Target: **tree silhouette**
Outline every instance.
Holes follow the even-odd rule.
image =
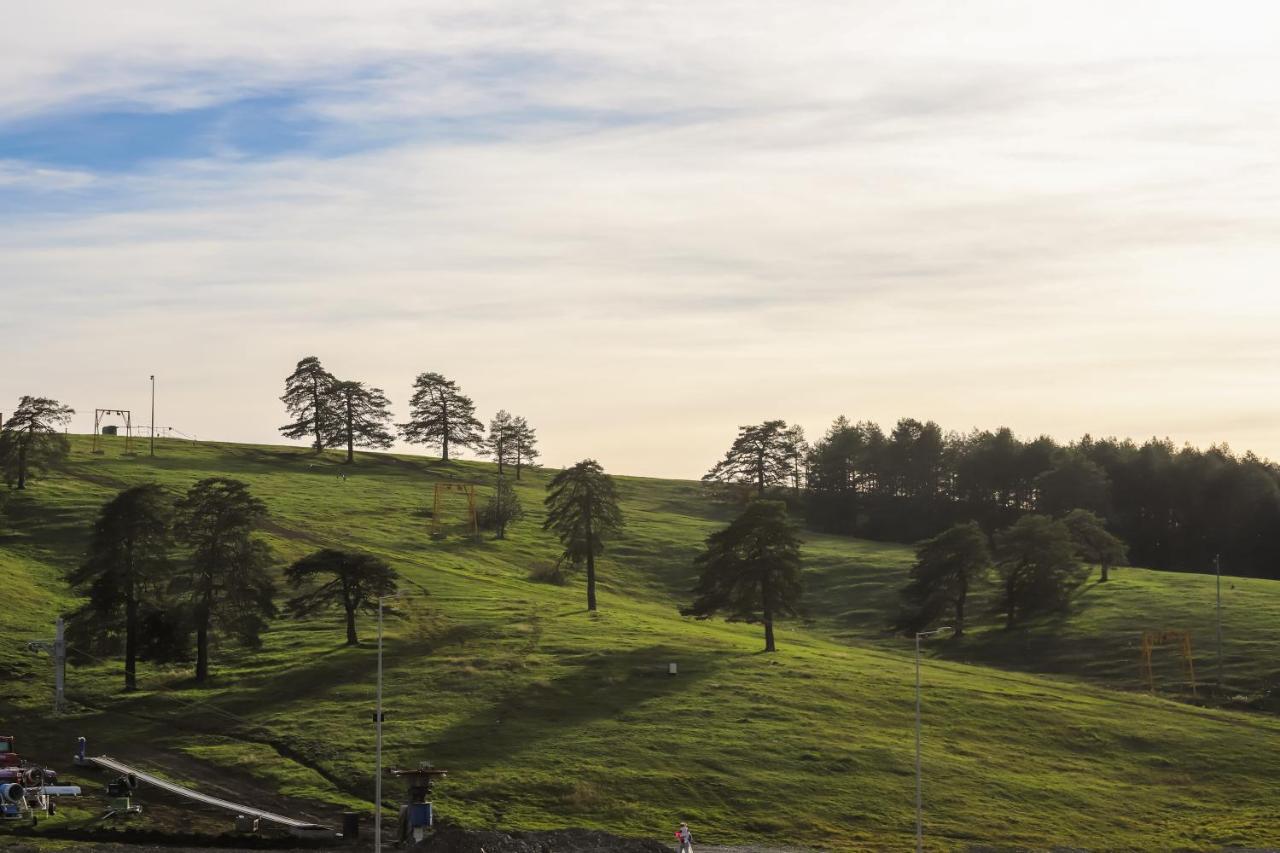
[[[294,420],[278,429],[286,438],[297,439],[313,435],[313,450],[318,454],[332,444],[338,434],[335,409],[333,403],[335,379],[321,364],[316,356],[308,356],[298,362],[293,373],[285,381],[285,392],[280,399]]]
[[[198,482],[177,502],[175,530],[178,537],[191,550],[182,579],[184,596],[189,604],[197,633],[196,682],[205,682],[209,669],[209,643],[211,630],[217,629],[227,633],[249,646],[258,646],[260,634],[268,619],[275,615],[274,588],[268,572],[273,557],[268,544],[252,536],[266,517],[266,505],[251,494],[246,483],[229,478],[208,478]]]
[[[17,408],[0,429],[0,469],[7,485],[23,491],[31,475],[43,473],[66,458],[69,452],[69,442],[57,428],[69,422],[74,410],[52,399],[40,397],[22,396]]]
[[[913,633],[923,630],[949,612],[954,614],[954,636],[962,636],[965,623],[965,604],[970,590],[991,569],[991,559],[985,535],[976,521],[955,525],[917,546],[915,563],[910,572],[910,581],[901,591],[905,607],[898,628]]]
[[[336,381],[332,387],[334,417],[332,419],[333,440],[326,442],[332,446],[345,444],[347,452],[347,463],[354,462],[354,451],[356,447],[383,449],[390,448],[394,442],[394,435],[389,428],[392,416],[389,410],[390,403],[381,389],[367,386],[357,381]]]
[[[590,611],[597,610],[595,558],[603,553],[605,538],[622,530],[623,522],[613,480],[595,460],[586,459],[559,473],[547,486],[548,493],[544,501],[548,511],[542,529],[556,532],[564,549],[561,559],[576,567],[585,562],[587,573],[587,606]]]
[[[1063,519],[1081,559],[1100,567],[1100,582],[1109,581],[1109,571],[1112,566],[1124,564],[1127,558],[1127,549],[1123,541],[1109,532],[1101,518],[1085,509],[1078,509],[1070,512]]]
[[[764,623],[765,652],[775,652],[774,623],[776,618],[795,614],[801,595],[800,543],[795,527],[788,521],[785,504],[779,501],[755,500],[728,527],[709,536],[704,550],[694,561],[701,569],[693,604],[681,613],[704,618],[724,610],[730,619]]]
[[[125,690],[136,690],[136,667],[142,630],[143,607],[158,593],[168,579],[172,504],[161,487],[152,483],[125,489],[101,507],[95,523],[85,559],[67,578],[76,591],[89,599],[72,617],[72,623],[98,647],[107,644],[109,636],[122,631],[124,636]]]
[[[522,415],[514,418],[513,425],[516,477],[517,481],[521,479],[522,469],[526,467],[536,467],[536,461],[540,454],[537,448],[537,441],[536,430],[530,427],[526,419]]]
[[[1028,515],[996,535],[995,562],[1003,583],[996,610],[1006,614],[1006,629],[1034,614],[1067,609],[1071,594],[1085,580],[1085,573],[1077,556],[1076,547],[1065,524],[1045,516]]]
[[[396,591],[398,574],[383,560],[370,554],[332,549],[322,549],[297,560],[285,572],[286,579],[296,590],[320,576],[329,578],[324,584],[289,600],[288,608],[296,616],[305,616],[329,607],[342,607],[346,619],[346,645],[358,645],[356,617],[359,612],[376,613],[378,598],[390,595]]]
[[[793,475],[797,455],[795,434],[790,432],[784,420],[770,420],[758,425],[740,426],[738,435],[723,459],[714,466],[702,479],[711,482],[751,484],[755,486],[758,495],[763,495],[768,486],[785,483]]]

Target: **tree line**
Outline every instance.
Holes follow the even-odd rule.
[[[525,419],[501,409],[491,420],[486,435],[483,423],[476,417],[474,401],[462,392],[457,382],[431,371],[417,375],[410,401],[410,416],[406,422],[394,425],[390,402],[382,390],[359,381],[338,379],[313,355],[301,359],[285,381],[285,391],[281,398],[292,420],[278,429],[287,438],[308,440],[316,454],[333,447],[345,448],[347,462],[353,461],[355,448],[388,449],[398,436],[407,442],[439,449],[442,460],[450,459],[452,451],[465,447],[496,462],[500,476],[511,466],[519,480],[524,469],[535,465],[539,454],[536,432]]]
[[[875,539],[912,542],[931,537],[957,523],[974,522],[990,537],[1028,515],[1064,516],[1074,509],[1089,510],[1128,545],[1130,559],[1136,564],[1165,570],[1205,571],[1219,554],[1225,573],[1280,578],[1280,466],[1250,453],[1238,455],[1222,444],[1204,450],[1155,439],[1140,444],[1128,439],[1085,437],[1064,445],[1046,436],[1022,441],[1009,429],[944,432],[936,422],[903,418],[887,433],[872,421],[854,423],[840,416],[821,438],[809,445],[800,430],[779,419],[742,427],[725,456],[703,478],[710,483],[733,484],[761,495],[773,491],[797,503],[814,529]]]

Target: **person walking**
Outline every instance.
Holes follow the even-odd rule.
[[[682,820],[675,834],[680,846],[680,853],[692,853],[692,835],[687,823]]]

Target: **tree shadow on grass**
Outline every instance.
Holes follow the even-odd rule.
[[[626,714],[637,706],[684,692],[728,665],[731,653],[701,654],[691,659],[689,650],[672,645],[651,645],[640,648],[592,654],[570,673],[550,681],[530,680],[508,691],[499,701],[457,723],[422,746],[422,754],[437,762],[465,766],[470,772],[505,762],[520,752],[538,748],[543,742],[573,737],[575,732],[593,721],[611,719],[624,722]],[[666,670],[668,661],[680,661],[680,675],[671,677]]]

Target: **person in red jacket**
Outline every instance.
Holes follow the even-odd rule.
[[[692,835],[686,822],[682,821],[674,834],[679,843],[680,847],[680,853],[692,853]]]

